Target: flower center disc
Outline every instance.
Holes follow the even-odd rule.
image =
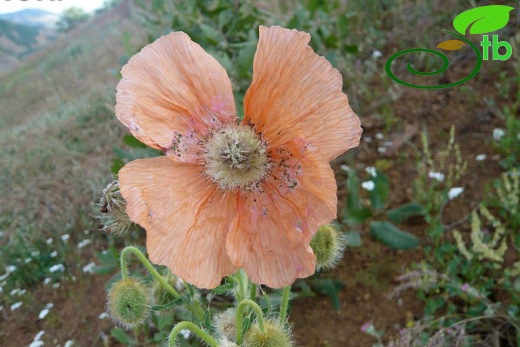
[[[246,190],[250,190],[258,188],[258,184],[270,172],[270,161],[267,152],[267,145],[249,126],[239,125],[237,126],[227,126],[217,129],[210,135],[203,145],[204,173],[207,176],[222,189],[228,190],[238,188]]]

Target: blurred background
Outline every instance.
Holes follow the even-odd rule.
[[[145,232],[134,226],[123,236],[114,235],[102,224],[108,218],[99,204],[103,191],[126,161],[157,154],[140,145],[114,117],[115,91],[122,66],[145,45],[172,31],[184,31],[225,67],[232,80],[238,111],[242,113],[242,98],[250,83],[259,25],[278,25],[311,33],[311,46],[341,72],[352,108],[359,115],[364,130],[360,146],[333,160],[338,186],[338,222],[349,244],[337,268],[295,283],[291,319],[297,346],[518,346],[520,309],[520,160],[520,61],[520,4],[516,1],[355,0],[259,1],[202,0],[181,1],[173,0],[36,1],[0,0],[0,183],[0,346],[162,346],[174,322],[156,314],[147,326],[129,332],[115,327],[105,312],[106,289],[118,275],[118,254],[125,245],[145,245]],[[507,25],[493,33],[511,45],[512,55],[508,60],[484,60],[477,75],[462,85],[441,89],[420,89],[401,85],[389,77],[384,65],[393,54],[411,48],[435,49],[439,43],[452,39],[453,19],[465,10],[490,4],[515,7],[506,13]],[[434,76],[415,76],[406,71],[409,60],[417,71],[433,71],[441,66],[440,58],[424,52],[396,59],[391,67],[396,76],[411,83],[431,86],[452,83],[469,75],[479,60],[468,44],[457,50],[439,50],[451,61],[448,71]],[[482,35],[467,35],[467,39],[479,49]],[[187,336],[181,346],[200,346],[196,340]]]

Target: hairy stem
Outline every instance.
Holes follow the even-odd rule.
[[[246,306],[249,306],[256,314],[260,331],[263,333],[265,332],[265,326],[264,322],[263,313],[261,309],[257,303],[251,300],[248,299],[241,301],[237,308],[236,325],[236,330],[237,344],[240,345],[242,344],[243,336],[243,312]]]
[[[175,343],[177,336],[181,330],[186,329],[190,330],[193,333],[203,340],[208,346],[213,347],[218,347],[217,341],[210,335],[192,322],[184,321],[176,324],[169,335],[168,340],[168,347],[175,347]]]
[[[173,295],[175,299],[180,298],[180,294],[161,276],[144,255],[143,253],[133,246],[127,246],[121,253],[120,259],[122,278],[124,279],[128,278],[127,254],[131,253],[135,255],[147,269],[151,274],[167,291]]]

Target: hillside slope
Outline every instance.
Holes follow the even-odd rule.
[[[144,43],[144,35],[137,25],[126,3],[81,25],[22,62],[17,68],[0,76],[0,147],[4,150],[0,160],[0,247],[0,269],[11,263],[24,272],[25,279],[31,272],[30,282],[17,282],[13,286],[26,288],[33,300],[14,312],[6,312],[0,319],[0,346],[28,346],[39,331],[46,331],[45,339],[52,345],[63,344],[69,339],[74,339],[76,345],[92,345],[102,331],[108,332],[113,326],[109,321],[97,319],[104,310],[103,278],[91,280],[90,275],[83,274],[81,268],[93,260],[94,254],[107,246],[99,235],[94,203],[112,177],[110,166],[114,144],[119,142],[125,129],[116,120],[113,113],[115,88],[119,78],[118,72],[128,57],[123,46],[122,34],[127,31],[132,39],[128,46],[139,47]],[[64,278],[77,277],[77,283],[64,281],[59,292],[42,283],[45,277],[56,277],[48,269],[53,264],[65,264]],[[82,249],[70,248],[59,248],[60,236],[70,234],[69,245],[73,245],[87,238],[85,231],[90,232],[89,246]],[[52,320],[37,320],[38,312],[46,305],[51,299],[54,304]],[[16,262],[36,251],[43,256],[29,264]],[[0,306],[9,307],[11,298],[3,295],[0,299]],[[50,246],[44,241],[50,238],[56,240]],[[2,290],[10,292],[9,286],[9,282]],[[98,284],[95,289],[90,288],[96,280]]]

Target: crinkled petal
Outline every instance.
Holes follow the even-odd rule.
[[[358,145],[361,133],[360,121],[349,105],[348,98],[342,91],[342,78],[339,72],[323,57],[318,56],[308,44],[310,40],[309,34],[279,27],[261,27],[258,47],[254,58],[253,81],[244,99],[245,115],[244,122],[251,122],[257,126],[257,130],[263,133],[270,146],[278,146],[293,138],[300,137],[319,148],[324,158],[329,161],[348,149]]]
[[[174,274],[200,288],[213,288],[220,284],[222,278],[234,272],[236,268],[231,262],[225,251],[225,240],[236,210],[236,198],[231,194],[223,193],[208,184],[192,164],[180,163],[165,157],[159,157],[137,160],[126,164],[119,172],[120,187],[122,195],[127,202],[127,212],[131,220],[145,228],[147,235],[147,250],[151,261],[157,264],[166,265]]]
[[[263,184],[263,193],[242,194],[239,199],[238,215],[234,219],[228,238],[226,250],[233,263],[244,268],[249,277],[253,282],[266,285],[273,288],[278,288],[292,284],[295,279],[307,277],[315,272],[316,259],[308,244],[320,225],[328,223],[336,217],[337,209],[336,184],[333,172],[329,164],[314,157],[320,153],[307,148],[300,159],[301,171],[296,177],[297,186],[293,189],[280,182],[279,175],[275,173],[273,177]]]
[[[212,56],[208,54],[197,44],[191,41],[188,35],[182,32],[174,32],[160,38],[132,57],[122,70],[123,77],[117,87],[116,117],[128,127],[134,136],[144,143],[154,148],[162,150],[182,161],[194,161],[194,156],[190,147],[210,129],[223,124],[236,121],[235,105],[230,81],[225,70]]]

